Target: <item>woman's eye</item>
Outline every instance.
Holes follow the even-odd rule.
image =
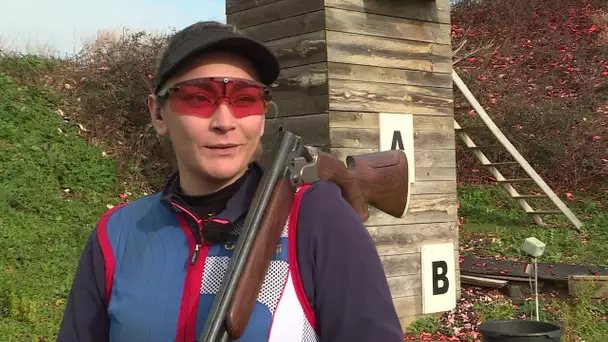
[[[210,102],[210,101],[207,96],[200,94],[196,94],[198,95],[193,95],[192,98],[193,101],[206,102]]]
[[[250,96],[242,96],[237,98],[237,101],[242,102],[251,102],[256,101],[256,99]]]
[[[261,100],[259,96],[254,96],[250,94],[241,94],[234,97],[233,96],[232,102],[234,105],[238,105],[243,106],[255,104]]]
[[[193,93],[189,94],[184,94],[182,97],[182,101],[188,102],[189,103],[193,105],[207,105],[212,103],[211,99],[205,94],[200,93],[194,94],[196,93]]]

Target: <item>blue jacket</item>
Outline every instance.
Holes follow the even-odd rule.
[[[241,188],[228,202],[227,208],[213,219],[221,224],[231,224],[233,228],[225,242],[213,244],[201,238],[199,227],[207,223],[188,210],[175,192],[178,182],[177,175],[170,180],[162,193],[151,195],[110,210],[102,217],[86,244],[76,273],[59,332],[58,341],[196,341],[200,335],[247,210],[262,171],[254,166]],[[403,341],[403,335],[393,304],[380,260],[372,240],[358,216],[343,199],[338,187],[328,182],[317,182],[299,192],[245,334],[238,341],[246,342],[271,341]]]

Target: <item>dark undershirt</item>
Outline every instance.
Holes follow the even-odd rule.
[[[214,193],[206,195],[186,195],[179,185],[176,190],[176,194],[190,207],[199,218],[205,218],[209,216],[213,216],[225,210],[227,203],[238,191],[250,172],[248,171],[234,183]]]

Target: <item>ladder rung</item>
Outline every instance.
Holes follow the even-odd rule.
[[[549,196],[542,194],[544,195],[522,195],[512,196],[512,198],[517,199],[537,198],[545,198]]]
[[[486,130],[488,129],[487,126],[472,126],[464,127],[460,126],[460,128],[456,127],[455,130],[460,131],[475,131]]]
[[[484,166],[488,166],[505,165],[513,165],[518,164],[520,163],[514,161],[512,162],[501,162],[489,163],[483,164]]]
[[[531,211],[527,212],[528,214],[532,215],[547,214],[545,215],[563,214],[561,211],[557,210],[538,210],[534,211]]]
[[[533,181],[533,179],[529,178],[524,178],[522,179],[513,179],[497,180],[498,183],[515,183],[526,182]]]
[[[471,149],[475,149],[490,148],[503,147],[502,145],[498,144],[496,145],[491,145],[473,146],[467,146],[467,148]]]

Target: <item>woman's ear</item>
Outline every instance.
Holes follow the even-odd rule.
[[[260,134],[260,138],[262,137],[265,131],[265,129],[266,123],[269,117],[272,118],[269,120],[273,121],[277,119],[278,113],[278,108],[274,102],[272,101],[271,101],[267,103],[267,109],[266,113],[264,117],[264,121]]]
[[[147,99],[148,107],[151,118],[151,122],[158,136],[163,136],[167,135],[167,126],[163,119],[161,109],[162,107],[160,102],[156,96],[152,94],[150,94]]]

